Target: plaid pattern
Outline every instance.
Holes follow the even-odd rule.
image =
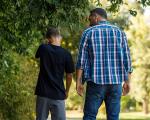
[[[123,81],[128,79],[128,73],[132,70],[131,66],[131,62],[130,53],[125,33],[115,26],[106,21],[102,21],[97,25],[89,28],[85,30],[81,38],[79,49],[79,53],[76,68],[79,69],[83,69],[84,73],[83,76],[85,81],[92,81],[97,84],[121,84],[122,82]]]

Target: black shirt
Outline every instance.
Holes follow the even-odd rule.
[[[63,80],[64,74],[64,72],[69,73],[73,73],[74,71],[74,66],[71,54],[66,50],[59,46],[57,46],[50,44],[44,44],[40,45],[37,51],[35,56],[36,58],[40,58],[40,70],[37,84],[35,92],[35,94],[43,97],[47,97],[52,99],[61,100],[65,99],[65,89]]]

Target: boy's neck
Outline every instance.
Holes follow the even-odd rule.
[[[57,46],[61,46],[61,43],[59,42],[51,42],[50,44]]]
[[[60,46],[60,44],[52,43],[51,44],[56,46]]]

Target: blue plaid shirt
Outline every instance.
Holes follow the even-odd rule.
[[[84,74],[83,72],[84,81],[92,81],[97,84],[121,84],[123,80],[128,80],[128,73],[132,70],[131,66],[131,62],[130,53],[128,45],[126,36],[124,32],[120,30],[117,26],[111,25],[109,22],[105,21],[101,21],[98,25],[91,27],[85,30],[81,38],[79,49],[79,53],[76,68],[79,69],[83,69]]]

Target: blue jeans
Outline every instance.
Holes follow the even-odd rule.
[[[96,120],[96,118],[98,111],[99,108],[103,102],[104,100],[106,108],[107,120],[119,120],[120,105],[120,101],[122,93],[122,86],[121,84],[107,85],[98,85],[92,82],[88,82],[87,85],[86,96],[84,108],[84,113],[83,120]]]

